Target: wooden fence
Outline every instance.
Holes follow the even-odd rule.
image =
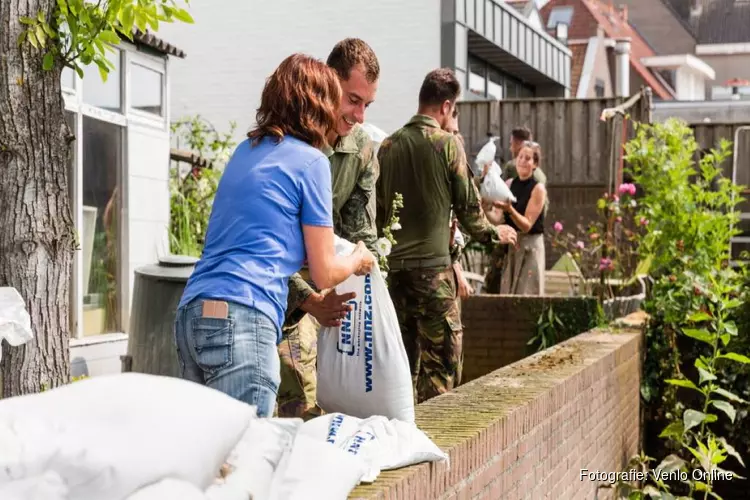
[[[651,98],[650,89],[645,89],[636,103],[628,111],[631,118],[625,122],[625,133],[622,128],[623,119],[601,121],[602,111],[621,105],[622,100],[611,98],[579,99],[532,99],[489,102],[467,102],[459,104],[459,126],[471,161],[491,136],[499,136],[497,160],[500,164],[510,160],[509,143],[511,130],[520,126],[527,126],[542,149],[541,167],[547,176],[550,207],[545,226],[550,229],[555,221],[560,221],[569,228],[596,217],[596,201],[615,183],[621,168],[622,145],[633,136],[632,120],[650,123]],[[547,265],[551,266],[560,257],[547,243]],[[467,263],[474,272],[482,273],[481,264]]]

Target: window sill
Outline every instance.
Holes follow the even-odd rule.
[[[109,333],[105,334],[101,334],[89,336],[81,338],[71,338],[70,343],[70,348],[92,345],[124,341],[128,339],[128,335],[124,333]]]

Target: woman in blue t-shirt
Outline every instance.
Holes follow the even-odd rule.
[[[332,288],[353,274],[362,275],[371,270],[375,258],[360,241],[351,256],[335,256],[332,214],[332,185],[329,161],[322,151],[329,131],[333,129],[342,92],[336,74],[323,63],[305,55],[296,54],[286,58],[266,82],[257,116],[257,126],[237,148],[225,169],[217,190],[210,217],[202,256],[186,286],[177,312],[175,334],[183,378],[209,386],[257,407],[258,416],[265,417],[273,414],[280,379],[277,347],[287,303],[288,279],[307,262],[312,280],[321,289]]]

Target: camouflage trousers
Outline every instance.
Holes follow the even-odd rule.
[[[463,336],[455,275],[452,268],[401,270],[391,271],[388,276],[390,295],[393,301],[410,365],[416,404],[451,390],[460,384],[463,360],[462,340]]]
[[[318,322],[310,314],[306,314],[296,325],[290,326],[285,325],[282,330],[282,340],[278,347],[281,368],[280,372],[281,378],[277,401],[277,415],[284,418],[297,417],[306,420],[321,415],[322,412],[316,403],[317,377],[316,371]]]

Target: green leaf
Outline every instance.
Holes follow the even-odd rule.
[[[43,69],[47,71],[51,70],[53,68],[54,62],[54,58],[52,52],[48,51],[44,56],[43,61]]]
[[[671,385],[687,388],[694,389],[699,391],[700,389],[691,381],[687,379],[668,379],[664,381]]]
[[[99,36],[102,41],[110,44],[117,45],[120,43],[120,37],[113,31],[109,30],[105,30],[100,32]]]
[[[656,468],[659,471],[663,473],[669,473],[680,470],[684,467],[686,463],[683,459],[676,455],[672,454],[664,459]]]
[[[717,439],[723,446],[728,455],[733,457],[744,467],[746,467],[741,457],[737,451],[728,443],[724,437],[721,437]]]
[[[683,419],[685,431],[689,430],[694,427],[701,424],[707,417],[707,415],[701,412],[691,409],[687,409],[683,415]]]
[[[709,372],[705,370],[702,368],[698,368],[699,376],[699,382],[701,385],[708,381],[713,381],[717,379],[717,377]]]
[[[694,339],[704,342],[708,344],[713,345],[714,337],[711,333],[704,329],[683,329],[683,334]]]
[[[132,5],[127,5],[121,12],[120,21],[122,25],[122,28],[125,33],[130,34],[133,30],[135,19],[135,13],[134,9]]]
[[[39,43],[34,30],[29,30],[28,33],[28,40],[34,48],[38,49],[39,47]]]
[[[708,321],[712,319],[712,316],[707,313],[703,311],[701,311],[691,315],[688,319],[692,322],[699,323],[704,321]]]
[[[718,356],[718,358],[729,359],[741,363],[746,364],[750,364],[750,359],[746,356],[731,352],[730,353],[722,354]]]
[[[729,391],[722,388],[715,388],[712,392],[720,395],[732,401],[740,403],[746,403],[746,401],[733,393]]]
[[[731,340],[731,336],[728,334],[724,334],[720,336],[720,339],[724,347],[726,347],[729,343]]]
[[[733,335],[731,336],[736,336],[738,335],[738,331],[737,327],[735,323],[730,321],[731,322],[728,322],[724,323],[724,328],[728,334]]]
[[[44,29],[41,24],[38,24],[35,28],[35,35],[40,45],[43,49],[46,45],[47,35],[44,30]]]
[[[189,24],[193,24],[194,20],[190,14],[186,10],[181,8],[176,8],[172,14],[178,20]]]
[[[36,20],[32,18],[24,16],[22,16],[18,19],[20,23],[25,25],[32,26],[37,24]]]
[[[730,419],[734,423],[736,416],[736,409],[729,403],[725,401],[715,400],[711,402],[714,407],[724,412]]]
[[[57,4],[60,11],[63,16],[67,16],[68,14],[68,8],[67,1],[65,0],[57,0]]]
[[[741,300],[736,298],[725,302],[722,307],[726,310],[729,309],[733,309],[741,306],[745,303]]]
[[[660,433],[659,438],[666,438],[671,437],[677,439],[681,438],[684,433],[684,427],[683,423],[679,421],[676,421],[671,423]]]

